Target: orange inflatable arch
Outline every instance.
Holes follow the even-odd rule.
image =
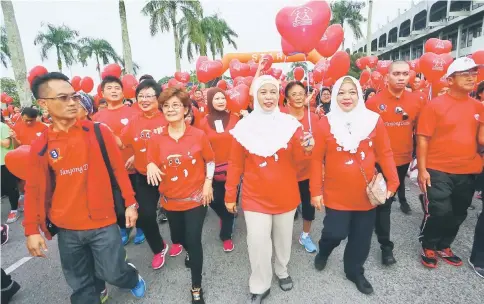
[[[299,54],[291,56],[287,56],[281,51],[260,52],[246,53],[229,53],[224,55],[222,59],[223,66],[223,70],[222,74],[226,72],[232,59],[238,59],[241,63],[246,63],[251,60],[258,62],[260,58],[264,55],[270,54],[273,58],[273,62],[275,63],[294,62],[298,62],[307,60],[314,64],[316,64],[322,57],[315,49],[308,54],[306,59],[305,54]]]

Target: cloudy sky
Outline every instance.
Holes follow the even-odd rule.
[[[41,23],[51,23],[57,25],[64,24],[79,31],[81,37],[90,37],[106,39],[112,44],[119,54],[122,54],[121,32],[117,0],[14,0],[14,6],[24,51],[27,69],[40,64],[52,71],[57,70],[55,51],[50,51],[48,60],[42,62],[40,56],[40,47],[33,45],[34,38],[42,28]],[[231,52],[280,51],[280,37],[275,25],[275,16],[282,7],[302,4],[308,1],[294,0],[201,0],[205,15],[219,13],[228,23],[239,36],[236,40],[238,48],[227,47],[225,53]],[[140,13],[147,0],[126,0],[126,8],[133,59],[141,68],[139,75],[147,73],[152,75],[157,79],[175,73],[174,46],[172,33],[159,34],[152,38],[149,31],[149,18]],[[378,25],[386,24],[388,15],[391,20],[397,16],[399,8],[403,10],[410,8],[412,4],[411,0],[374,0],[374,5],[372,29],[376,30]],[[96,83],[100,80],[96,78],[95,64],[93,60],[85,67],[75,65],[69,68],[64,68],[64,73],[70,77],[75,76],[92,76]],[[355,41],[351,31],[345,26],[345,46],[350,47]],[[196,62],[189,62],[185,57],[181,62],[183,71],[193,70]],[[10,67],[6,72],[2,65],[2,76],[14,76]],[[362,23],[362,30],[366,35],[366,23]],[[289,69],[285,64],[279,64],[285,70]],[[367,17],[367,10],[363,9],[362,14]],[[0,19],[3,24],[3,11]]]

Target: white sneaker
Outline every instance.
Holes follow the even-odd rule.
[[[8,224],[15,222],[18,220],[19,216],[18,212],[13,212],[11,211],[8,216],[8,218],[6,222]]]

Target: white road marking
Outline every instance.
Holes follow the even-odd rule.
[[[25,263],[29,261],[33,257],[24,257],[6,269],[5,268],[5,273],[8,274],[12,273],[15,270]]]

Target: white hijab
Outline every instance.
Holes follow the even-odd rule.
[[[374,129],[380,116],[376,113],[367,109],[364,102],[362,89],[358,80],[350,76],[343,76],[335,84],[332,91],[331,102],[331,109],[327,116],[330,127],[330,131],[336,140],[337,144],[342,147],[344,151],[348,151],[351,153],[356,153],[359,145],[362,140],[365,140]],[[358,98],[358,105],[349,112],[346,112],[342,110],[337,101],[338,92],[345,78],[350,78],[357,88]]]
[[[273,155],[282,148],[286,148],[288,143],[296,131],[301,125],[294,117],[288,114],[281,113],[278,105],[270,112],[264,110],[260,105],[257,96],[258,91],[264,84],[269,83],[273,84],[279,93],[279,82],[273,77],[269,75],[265,75],[259,77],[254,80],[253,90],[254,106],[254,110],[247,116],[239,121],[235,127],[229,131],[236,140],[246,149],[251,153],[263,157],[269,157]]]

